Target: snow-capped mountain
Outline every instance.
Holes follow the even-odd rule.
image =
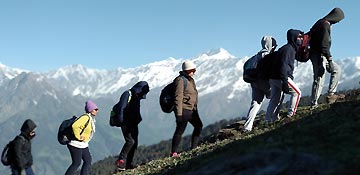
[[[158,100],[161,89],[175,78],[181,69],[181,65],[184,60],[173,58],[127,69],[119,68],[112,70],[103,70],[87,68],[81,65],[72,65],[60,68],[56,70],[44,73],[36,73],[24,70],[12,68],[0,64],[0,111],[0,132],[6,134],[0,139],[1,145],[5,145],[18,131],[23,121],[28,118],[33,118],[39,127],[37,139],[34,143],[34,152],[41,153],[34,156],[38,166],[39,174],[62,174],[70,162],[66,147],[58,145],[55,138],[58,126],[62,120],[73,115],[80,115],[83,111],[83,104],[85,100],[90,98],[97,103],[100,109],[97,121],[97,128],[92,145],[94,160],[98,160],[110,155],[117,154],[122,143],[120,131],[109,126],[108,117],[110,109],[124,90],[128,89],[138,81],[143,80],[149,82],[150,90],[147,99],[142,101],[142,111],[143,121],[140,125],[140,144],[152,144],[171,137],[175,127],[174,119],[171,114],[166,114],[161,111]],[[194,78],[199,92],[199,112],[205,126],[216,121],[244,116],[249,108],[251,94],[250,85],[242,80],[243,64],[249,57],[237,58],[221,47],[188,59],[197,64],[197,71]],[[339,90],[358,88],[360,77],[360,57],[354,57],[335,60],[342,69]],[[299,86],[303,96],[309,95],[312,82],[312,64],[308,63],[299,63],[295,69],[294,80]],[[49,155],[58,156],[58,158],[48,158]],[[327,88],[327,81],[324,88],[324,94]],[[0,167],[0,173],[5,172]],[[265,101],[263,109],[267,106]],[[60,164],[58,160],[62,160]]]

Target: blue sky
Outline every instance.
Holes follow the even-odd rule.
[[[360,0],[304,0],[300,1],[288,0],[181,0],[174,1],[170,0],[65,0],[0,0],[0,63],[16,68],[42,72],[56,69],[67,65],[80,64],[90,68],[102,69],[129,68],[173,57],[180,59],[191,58],[215,48],[224,48],[237,57],[251,56],[260,49],[260,40],[263,35],[272,35],[277,39],[279,47],[286,42],[286,31],[291,28],[308,31],[315,21],[324,16],[335,7],[341,7],[345,14],[345,19],[332,27],[332,55],[336,59],[356,56],[360,56],[359,42],[360,20]]]

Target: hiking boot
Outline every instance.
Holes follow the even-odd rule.
[[[125,167],[125,161],[121,159],[119,161],[118,159],[115,163],[118,169],[118,171],[125,171],[126,170]]]
[[[326,96],[326,99],[328,104],[332,104],[339,100],[343,100],[345,97],[345,95],[343,94],[332,94],[334,95],[330,95]]]

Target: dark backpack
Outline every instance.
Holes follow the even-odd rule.
[[[109,122],[110,126],[115,126],[119,127],[121,124],[119,120],[118,122],[117,115],[116,111],[119,111],[119,108],[121,108],[120,103],[120,99],[112,108],[112,110],[110,112],[110,118]],[[130,104],[129,103],[131,99],[132,93],[131,95],[131,90],[128,90],[128,91],[130,95],[127,102],[129,102],[126,104]]]
[[[3,150],[1,156],[1,161],[4,166],[8,166],[12,165],[14,162],[13,158],[15,157],[14,146],[14,142],[16,138],[16,137],[6,145]],[[23,141],[24,144],[25,139],[24,137],[20,135],[21,136],[16,136],[21,138],[20,139]]]
[[[257,78],[257,68],[256,70],[259,61],[262,59],[262,52],[258,52],[258,53],[250,58],[244,63],[243,70],[243,80],[248,83],[250,83],[255,82],[255,81]]]
[[[311,38],[309,32],[303,35],[303,40],[302,44],[299,48],[297,53],[295,59],[300,62],[307,62],[309,59],[310,46],[310,42]]]
[[[68,143],[72,140],[76,140],[76,139],[73,132],[72,126],[74,122],[80,118],[80,117],[78,118],[75,116],[72,117],[63,121],[60,125],[58,131],[58,142],[63,145],[69,144]],[[80,135],[82,134],[84,130],[87,126],[89,124],[90,118],[89,118],[85,124],[85,126],[83,130],[81,131]]]
[[[272,73],[273,61],[277,58],[278,52],[279,51],[274,51],[264,56],[258,63],[256,70],[257,74],[257,78],[264,79],[264,80],[268,80],[270,77],[271,71]]]
[[[174,109],[175,103],[174,105],[175,95],[175,85],[174,80],[173,82],[167,85],[162,89],[159,100],[160,106],[163,112],[167,113],[171,113]],[[187,83],[186,77],[182,76],[179,76],[183,79],[184,83],[184,90],[186,89]]]

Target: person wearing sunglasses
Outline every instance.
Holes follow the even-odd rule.
[[[90,170],[92,158],[88,147],[89,143],[93,136],[95,132],[95,124],[96,122],[95,117],[98,112],[98,108],[96,104],[90,100],[85,101],[85,113],[81,116],[73,123],[72,128],[74,133],[75,139],[70,141],[67,145],[71,156],[72,162],[66,171],[65,175],[74,175],[80,165],[83,159],[83,163],[81,168],[80,175],[88,175]]]
[[[191,144],[191,149],[197,147],[200,141],[200,135],[202,130],[203,124],[199,116],[198,109],[198,93],[195,82],[193,78],[195,74],[196,70],[196,66],[193,62],[189,61],[184,61],[182,65],[182,71],[179,72],[179,76],[175,78],[174,83],[175,81],[175,94],[174,105],[175,103],[174,112],[176,120],[176,128],[172,140],[171,154],[169,155],[172,157],[178,157],[178,147],[180,143],[182,135],[184,132],[188,123],[192,124],[194,128],[192,135]],[[185,82],[187,84],[185,88],[184,87]],[[181,76],[185,76],[184,80]]]

